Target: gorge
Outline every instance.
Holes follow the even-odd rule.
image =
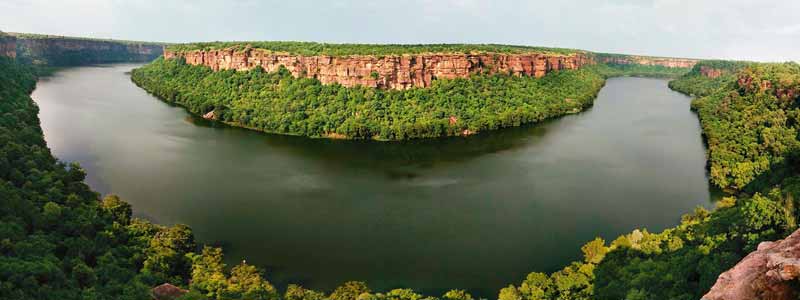
[[[131,202],[135,213],[161,224],[190,224],[199,243],[223,245],[229,266],[244,260],[266,269],[271,282],[281,289],[292,283],[329,292],[346,280],[362,280],[378,291],[401,286],[436,295],[455,287],[466,289],[475,296],[493,298],[499,289],[535,270],[551,272],[580,257],[579,246],[599,235],[608,240],[641,225],[656,232],[674,225],[678,216],[698,205],[711,207],[699,123],[689,108],[689,98],[669,90],[665,79],[615,78],[608,81],[590,110],[540,124],[485,133],[465,138],[436,139],[389,143],[312,139],[259,133],[210,122],[154,99],[130,83],[126,73],[136,65],[68,69],[41,81],[32,96],[39,105],[44,134],[56,157],[79,162],[88,172],[87,182],[98,191],[117,194]],[[88,82],[102,82],[103,88],[81,89]]]
[[[797,111],[800,89],[800,67],[796,63],[776,64],[610,56],[589,54],[577,70],[564,67],[571,63],[546,63],[540,77],[535,62],[509,58],[523,50],[570,58],[574,50],[533,48],[500,48],[508,57],[492,61],[461,54],[437,64],[416,66],[431,73],[429,86],[422,80],[395,81],[390,48],[375,50],[363,65],[326,65],[328,83],[285,66],[269,71],[246,56],[213,54],[217,70],[177,57],[157,60],[128,74],[138,64],[67,68],[41,80],[30,98],[38,68],[62,62],[84,63],[116,57],[91,51],[65,51],[74,44],[53,41],[46,49],[57,56],[79,55],[68,60],[38,59],[8,49],[0,60],[0,154],[1,202],[2,261],[0,296],[11,299],[76,299],[86,294],[105,299],[145,299],[153,286],[186,294],[187,299],[355,299],[404,300],[437,299],[416,293],[439,294],[446,300],[470,300],[475,296],[514,300],[565,299],[698,299],[711,289],[719,276],[766,241],[783,239],[798,226]],[[275,123],[279,133],[312,136],[316,133],[340,134],[329,122],[338,120],[352,137],[402,137],[391,143],[313,139],[247,131],[197,117],[209,113],[220,121],[264,120],[271,115],[315,122]],[[333,62],[343,54],[312,49],[287,61],[295,68],[319,73],[321,54]],[[373,61],[386,70],[373,87],[337,82],[359,79],[350,72],[373,73]],[[161,99],[184,106],[191,112],[159,102],[128,82],[131,78]],[[399,119],[411,122],[386,129],[387,135],[372,120],[386,121]],[[671,76],[686,71],[675,80],[609,77],[635,75]],[[94,191],[120,193],[132,206],[114,196],[101,198]],[[728,193],[712,198],[708,182]],[[126,59],[137,59],[140,49],[124,50]],[[264,107],[277,101],[278,115]],[[51,155],[85,166],[63,164]],[[691,100],[666,88],[697,96]],[[386,109],[392,106],[423,108],[414,110]],[[471,136],[434,139],[448,134]],[[313,118],[313,108],[327,107]]]

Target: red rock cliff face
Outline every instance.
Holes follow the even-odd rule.
[[[10,36],[0,35],[0,56],[4,56],[14,58],[16,57],[16,38]]]
[[[700,70],[701,75],[711,78],[715,78],[719,77],[723,75],[724,71],[720,69],[713,68],[706,66],[701,66],[699,72]]]
[[[773,242],[762,242],[755,251],[747,256],[735,266],[721,275],[709,292],[702,297],[703,300],[751,300],[755,299],[766,300],[795,300],[798,294],[793,286],[800,276],[800,229],[785,239]]]
[[[220,50],[176,52],[165,50],[164,55],[166,59],[181,57],[190,65],[205,65],[215,70],[248,70],[259,66],[269,72],[276,71],[283,65],[296,77],[305,77],[318,79],[324,84],[338,83],[346,87],[361,86],[401,90],[416,87],[429,87],[435,78],[451,79],[467,77],[472,74],[483,73],[507,73],[519,76],[532,76],[539,77],[556,70],[577,69],[584,65],[593,63],[592,59],[583,52],[569,55],[521,54],[501,54],[497,53],[477,54],[430,54],[394,55],[381,57],[366,55],[334,57],[325,55],[309,56],[275,53],[257,49],[247,49],[242,51]]]
[[[598,62],[616,64],[634,64],[669,67],[674,68],[692,68],[700,60],[693,59],[652,57],[645,56],[626,55],[622,56],[601,56],[598,60]]]

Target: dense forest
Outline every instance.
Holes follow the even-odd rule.
[[[231,41],[233,42],[212,42],[168,45],[168,50],[175,51],[210,50],[232,49],[238,51],[248,48],[263,49],[268,51],[310,56],[315,55],[345,56],[352,55],[372,55],[377,56],[411,54],[434,53],[505,53],[518,54],[529,53],[552,54],[571,54],[585,51],[572,49],[494,44],[420,44],[416,45],[408,44],[341,44],[285,41],[241,42]]]
[[[736,72],[752,63],[740,61],[708,60],[698,62],[688,73],[668,83],[670,88],[688,95],[700,97],[707,96],[719,89],[725,88],[736,79]],[[703,70],[715,71],[719,72],[719,76],[713,78],[703,74]]]
[[[0,173],[0,260],[0,299],[129,299],[133,300],[150,299],[151,286],[166,282],[186,286],[191,278],[193,290],[204,294],[223,295],[228,299],[267,299],[256,295],[274,295],[275,291],[260,275],[254,267],[243,264],[234,267],[229,274],[222,272],[220,250],[209,248],[198,252],[191,230],[183,225],[164,227],[131,217],[132,207],[114,195],[101,198],[84,183],[85,174],[78,164],[65,165],[53,157],[44,140],[39,123],[37,107],[29,96],[35,84],[35,69],[0,56]]]
[[[16,50],[17,60],[26,64],[36,65],[41,69],[45,67],[63,67],[93,64],[127,62],[149,62],[161,55],[164,43],[144,42],[121,40],[76,37],[22,33],[7,33],[16,38]]]
[[[182,299],[325,299],[338,300],[375,299],[411,300],[430,299],[407,289],[398,289],[383,293],[374,293],[362,282],[347,282],[329,294],[308,290],[293,284],[281,295],[263,276],[263,271],[244,263],[229,267],[223,264],[222,249],[196,245],[191,229],[183,225],[165,227],[132,217],[132,206],[113,195],[101,197],[84,183],[85,174],[79,165],[62,163],[53,157],[44,140],[38,117],[38,108],[28,94],[34,89],[37,69],[0,56],[0,171],[0,265],[0,299],[30,300],[107,299],[151,300],[151,288],[166,282],[189,289]],[[471,300],[472,296],[461,290],[451,290],[440,298],[452,300]]]
[[[713,212],[700,208],[682,217],[680,225],[655,234],[643,229],[637,229],[608,243],[601,239],[595,239],[582,247],[585,259],[552,274],[532,273],[519,285],[506,287],[499,294],[500,300],[579,299],[699,299],[714,283],[720,273],[730,268],[764,241],[780,239],[797,229],[799,215],[796,202],[800,194],[800,173],[798,157],[798,108],[800,100],[800,65],[793,63],[780,64],[750,64],[731,76],[737,79],[721,87],[706,86],[711,90],[702,92],[710,95],[694,101],[708,143],[712,183],[738,193],[719,200]]]
[[[296,78],[284,68],[269,74],[259,67],[245,72],[229,70],[215,72],[205,66],[188,65],[181,59],[159,59],[132,72],[132,80],[138,85],[162,99],[182,105],[195,114],[213,113],[216,119],[234,125],[267,132],[316,137],[334,137],[358,139],[399,140],[418,138],[463,135],[541,121],[546,119],[580,111],[589,106],[605,82],[599,73],[589,69],[554,72],[542,78],[510,76],[506,74],[476,75],[466,79],[435,80],[430,88],[418,88],[400,91],[361,87],[347,88],[337,84],[323,86],[318,79]]]

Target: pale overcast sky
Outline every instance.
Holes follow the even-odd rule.
[[[582,1],[559,0],[539,1],[505,0],[392,0],[379,1],[357,0],[287,0],[273,1],[237,0],[0,0],[0,30],[136,40],[176,42],[226,40],[290,40],[361,43],[497,43],[576,48],[594,51],[684,57],[742,59],[769,61],[800,60],[800,0],[771,1],[767,0],[604,0]]]

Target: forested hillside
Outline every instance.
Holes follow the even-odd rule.
[[[132,207],[115,196],[101,197],[84,183],[85,174],[77,164],[66,165],[55,159],[45,143],[39,123],[37,107],[29,96],[35,84],[34,70],[11,59],[0,57],[0,164],[0,278],[0,299],[55,299],[128,299],[135,300],[150,299],[150,287],[166,282],[186,287],[191,277],[194,290],[222,295],[229,299],[263,299],[252,295],[275,295],[274,289],[262,279],[255,268],[244,264],[234,267],[229,277],[223,273],[219,250],[209,248],[198,254],[191,230],[183,225],[164,227],[131,217]]]
[[[706,96],[721,88],[725,88],[735,80],[737,71],[751,64],[750,62],[714,60],[705,60],[698,63],[686,74],[669,83],[670,88],[688,95],[700,97]]]
[[[296,78],[284,68],[269,74],[259,67],[245,72],[227,70],[214,72],[209,67],[188,65],[181,59],[159,59],[132,72],[132,79],[136,84],[164,100],[182,105],[192,113],[203,115],[210,112],[215,119],[234,125],[272,133],[309,136],[359,139],[398,140],[462,135],[537,122],[550,118],[581,111],[590,105],[604,83],[603,76],[589,69],[554,72],[542,78],[504,75],[476,75],[469,78],[446,80],[435,80],[430,88],[416,88],[402,91],[384,90],[362,87],[346,88],[338,84],[324,85],[314,78]]]
[[[710,95],[694,101],[708,142],[712,183],[738,191],[737,196],[728,196],[718,202],[713,212],[700,208],[682,217],[680,225],[655,234],[643,229],[637,229],[608,243],[600,238],[581,247],[586,258],[552,274],[532,273],[519,285],[506,287],[499,294],[500,300],[569,299],[699,299],[714,283],[720,273],[728,269],[757,247],[760,242],[781,239],[796,229],[800,213],[796,208],[800,190],[797,121],[800,103],[800,66],[795,63],[780,64],[752,64],[731,75],[735,80],[719,88],[708,85]]]

